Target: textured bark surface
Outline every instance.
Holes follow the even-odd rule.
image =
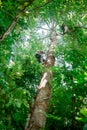
[[[53,32],[51,38],[50,46],[48,51],[46,63],[47,71],[45,72],[44,73],[40,82],[40,84],[38,88],[35,101],[31,112],[27,121],[26,125],[25,130],[40,130],[38,129],[43,128],[45,127],[46,117],[46,113],[48,109],[49,101],[51,93],[50,84],[50,82],[52,77],[52,73],[49,68],[52,66],[54,66],[55,60],[55,58],[53,54],[53,48],[56,42],[56,32]]]

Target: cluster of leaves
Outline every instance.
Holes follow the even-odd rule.
[[[53,68],[54,72],[54,77],[52,81],[52,97],[50,102],[49,111],[50,116],[48,115],[47,125],[46,128],[47,130],[50,128],[57,130],[58,129],[74,129],[82,129],[83,125],[84,124],[80,122],[87,122],[86,112],[87,100],[87,90],[86,92],[87,86],[87,59],[87,55],[85,55],[85,50],[81,52],[78,48],[74,48],[70,45],[65,45],[67,46],[61,47],[60,48],[61,51],[58,53],[59,61],[57,61],[58,66],[57,66]],[[74,125],[75,122],[75,127]],[[61,62],[60,60],[61,58]],[[55,117],[57,118],[54,118]]]
[[[13,129],[20,129],[20,130],[24,128],[28,114],[29,111],[31,106],[32,101],[36,94],[36,89],[38,84],[41,77],[41,74],[43,70],[43,68],[37,61],[34,55],[36,55],[35,54],[37,43],[34,43],[30,45],[27,43],[28,44],[27,47],[25,47],[19,43],[17,46],[15,42],[14,45],[6,48],[6,45],[3,45],[3,51],[2,48],[0,53],[1,55],[0,61],[1,59],[0,68],[0,100],[0,118],[0,129],[4,130]],[[30,50],[28,49],[31,48]]]

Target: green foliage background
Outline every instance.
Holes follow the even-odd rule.
[[[57,46],[55,50],[56,63],[54,67],[51,68],[54,74],[53,78],[51,82],[51,87],[52,91],[51,98],[49,105],[49,111],[46,115],[47,119],[45,130],[61,130],[65,129],[70,130],[74,128],[76,130],[82,130],[83,126],[87,123],[87,35],[87,0],[55,0],[51,1],[43,0],[31,0],[34,2],[29,5],[29,1],[25,0],[15,0],[17,1],[9,0],[0,0],[0,38],[4,34],[12,22],[15,17],[19,18],[14,27],[10,32],[10,33],[4,40],[0,42],[0,130],[21,130],[24,128],[29,110],[35,96],[38,85],[42,75],[45,69],[42,65],[37,62],[34,55],[37,50],[42,50],[47,51],[49,44],[49,36],[51,28],[51,24],[54,20],[56,24],[55,30],[59,33],[63,33],[60,27],[63,23],[68,26],[71,31],[75,27],[77,27],[77,30],[71,34],[62,36],[58,40]],[[43,28],[45,28],[46,32],[43,31]],[[23,9],[26,7],[26,10]]]

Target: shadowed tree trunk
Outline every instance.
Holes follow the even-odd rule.
[[[54,30],[54,25],[51,26],[53,26],[52,29],[53,30],[51,34],[50,43],[50,44],[47,56],[46,65],[45,65],[47,69],[46,70],[44,73],[40,82],[40,84],[38,88],[35,101],[32,109],[26,124],[25,129],[26,130],[40,130],[38,129],[43,128],[45,127],[46,117],[46,113],[48,109],[49,101],[51,93],[50,83],[52,76],[52,71],[50,71],[50,67],[53,66],[54,66],[55,60],[54,54],[53,52],[53,48],[56,44],[56,32]]]

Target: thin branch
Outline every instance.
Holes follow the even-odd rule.
[[[76,30],[80,28],[83,29],[87,29],[87,27],[83,26],[74,26],[72,30],[69,29],[67,25],[63,25],[65,26],[62,28],[63,33],[60,35],[70,34],[70,35],[76,31],[78,31]],[[67,26],[67,30],[66,28]]]
[[[39,40],[43,40],[50,37],[50,35],[47,35],[47,36],[40,38],[39,39]]]
[[[6,32],[1,36],[0,37],[0,41],[3,41],[9,34],[12,30],[15,25],[19,19],[19,17],[18,17],[21,12],[25,12],[26,8],[31,5],[34,0],[30,0],[29,4],[25,6],[24,7],[19,13],[16,17],[15,15],[15,17],[9,27],[8,27]],[[53,1],[51,0],[49,0],[49,1],[42,5],[34,8],[31,10],[29,11],[31,12],[41,8],[45,6],[51,2]]]
[[[49,31],[51,30],[43,27],[38,27],[36,28],[45,30]]]
[[[25,11],[27,7],[31,5],[34,0],[30,0],[28,5],[24,6],[24,8],[20,11],[18,15],[15,16],[12,22],[7,29],[7,31],[1,36],[0,37],[0,41],[3,41],[10,33],[19,19],[19,15],[20,13]]]
[[[2,41],[8,36],[15,25],[18,20],[19,19],[15,17],[10,25],[5,33],[0,37],[0,41]]]
[[[77,29],[78,28],[87,29],[87,27],[83,26],[75,26],[77,27],[73,27]]]
[[[74,26],[72,30],[69,30],[68,34],[72,34],[73,32],[78,31],[76,30],[80,28],[83,29],[87,29],[87,27],[83,26],[75,26],[75,28]]]
[[[28,11],[30,11],[31,12],[44,7],[45,6],[54,1],[55,0],[49,0],[49,1],[42,5],[36,7]]]

